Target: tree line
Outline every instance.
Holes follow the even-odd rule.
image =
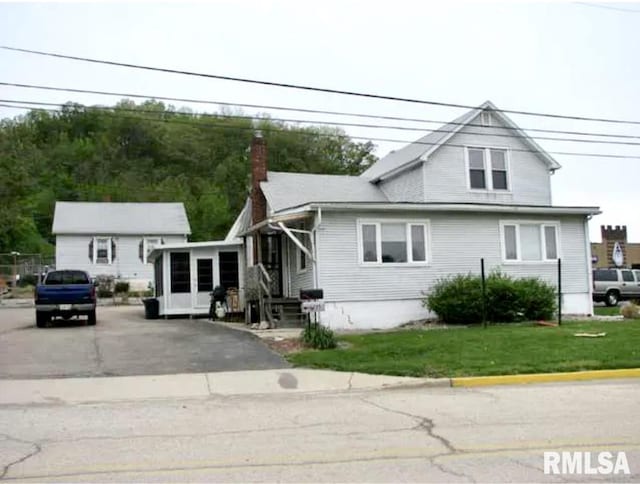
[[[151,100],[138,104],[124,99],[112,107],[86,106],[70,103],[55,111],[35,109],[24,115],[0,121],[0,253],[14,251],[53,254],[55,239],[51,233],[55,201],[181,202],[185,204],[192,230],[191,241],[211,240],[223,237],[241,209],[249,192],[250,178],[249,146],[255,130],[260,130],[268,144],[269,170],[333,174],[358,174],[375,161],[372,142],[354,142],[340,129],[331,127],[299,126],[272,120],[265,116],[255,119],[244,117],[241,111],[225,111],[204,115]]]

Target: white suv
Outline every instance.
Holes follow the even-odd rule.
[[[640,299],[640,270],[622,269],[595,269],[593,272],[593,300],[596,302],[605,302],[607,306],[616,306],[620,300]]]

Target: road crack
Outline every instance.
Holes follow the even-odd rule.
[[[2,470],[0,473],[0,480],[4,480],[7,475],[12,467],[21,463],[22,463],[38,454],[42,451],[41,445],[36,442],[28,441],[16,438],[11,436],[7,434],[0,434],[4,439],[10,441],[31,446],[34,448],[29,452],[20,458],[13,461],[3,466]]]
[[[440,443],[447,451],[442,453],[427,457],[427,461],[442,472],[456,477],[465,479],[472,483],[477,483],[473,477],[463,473],[455,471],[436,461],[438,458],[464,454],[464,451],[456,448],[450,440],[435,431],[436,427],[435,423],[432,419],[418,415],[387,407],[371,401],[364,398],[360,398],[361,401],[386,412],[404,416],[413,419],[418,423],[412,429],[423,431],[432,439]]]
[[[93,342],[95,353],[96,353],[95,362],[97,369],[97,375],[101,375],[104,374],[103,369],[103,362],[104,364],[103,358],[98,340],[97,326],[93,326]]]

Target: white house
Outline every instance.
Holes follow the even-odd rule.
[[[52,232],[56,237],[56,267],[62,269],[78,269],[88,271],[92,276],[103,275],[110,275],[130,282],[132,290],[144,290],[153,278],[153,266],[148,257],[154,247],[163,244],[185,243],[191,231],[183,203],[128,203],[56,202]]]
[[[514,276],[535,276],[557,284],[557,259],[562,258],[563,313],[591,314],[591,260],[587,221],[600,210],[596,207],[553,206],[549,177],[561,166],[495,106],[490,101],[382,159],[358,177],[268,172],[265,141],[258,137],[252,144],[252,192],[250,201],[241,214],[228,237],[244,236],[248,266],[262,264],[270,275],[273,297],[298,298],[300,289],[322,288],[326,309],[318,315],[321,321],[332,328],[385,328],[429,316],[421,300],[439,278],[460,273],[479,273],[481,257],[485,260],[487,271],[498,270]]]

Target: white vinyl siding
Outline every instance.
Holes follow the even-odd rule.
[[[559,230],[559,224],[552,222],[526,221],[512,221],[504,220],[500,222],[503,260],[508,263],[525,262],[544,262],[555,261],[559,256],[558,234]]]
[[[480,259],[484,257],[487,274],[496,269],[515,277],[539,277],[553,284],[557,284],[557,266],[546,262],[504,262],[503,257],[500,221],[505,218],[504,214],[420,213],[410,222],[419,224],[429,219],[428,264],[378,264],[374,270],[362,261],[361,240],[359,233],[366,219],[379,222],[390,216],[381,212],[346,213],[324,211],[320,228],[319,278],[327,301],[372,301],[422,299],[439,279],[450,275],[480,272]],[[562,252],[563,293],[589,294],[589,266],[585,229],[585,220],[583,216],[554,216],[554,223],[558,223],[557,246]],[[529,220],[546,224],[547,218],[530,216]]]
[[[358,239],[359,259],[362,264],[367,265],[392,264],[396,265],[415,264],[423,264],[427,262],[428,252],[428,221],[410,221],[389,219],[379,220],[358,220]]]
[[[116,250],[116,255],[111,264],[93,264],[93,258],[89,258],[89,245],[95,238],[85,235],[56,235],[56,268],[86,270],[91,276],[102,275],[108,275],[129,280],[140,279],[152,280],[153,274],[153,265],[144,263],[140,258],[140,243],[145,235],[100,235],[96,237],[114,239]],[[186,237],[174,235],[164,235],[160,237],[167,243],[181,243],[186,242]],[[94,242],[94,251],[96,246]]]
[[[444,146],[436,151],[423,163],[424,201],[433,202],[482,203],[537,205],[551,205],[551,186],[548,166],[519,139],[512,137],[492,136],[492,134],[513,135],[513,131],[497,126],[498,121],[492,116],[492,125],[488,127],[467,126],[447,142],[455,146]],[[469,168],[467,161],[467,149],[463,147],[493,147],[507,150],[507,190],[470,189]],[[494,181],[494,172],[487,172],[487,186]],[[495,177],[501,177],[500,170],[496,170]],[[472,124],[481,124],[479,118]],[[482,131],[483,135],[475,134]]]

